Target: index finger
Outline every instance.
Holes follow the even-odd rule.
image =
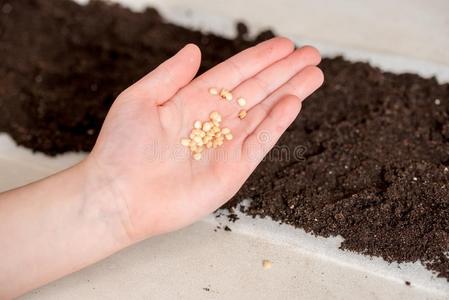
[[[280,37],[276,37],[249,48],[235,55],[214,67],[194,80],[191,84],[202,89],[212,87],[232,89],[242,82],[253,76],[270,65],[292,53],[294,49],[294,45],[292,41],[286,38]]]

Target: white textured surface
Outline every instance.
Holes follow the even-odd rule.
[[[279,244],[261,237],[247,236],[234,231],[233,232],[213,231],[213,224],[200,222],[186,229],[169,235],[147,240],[116,255],[84,271],[75,274],[28,295],[25,299],[203,299],[348,299],[444,299],[444,293],[416,285],[413,281],[411,288],[405,285],[403,280],[414,280],[407,276],[401,276],[390,279],[378,275],[359,266],[340,262],[322,252],[323,247],[317,239],[316,244],[319,253],[314,253],[295,245]],[[271,269],[262,269],[262,259],[270,259],[273,264]],[[210,291],[203,290],[208,287]]]
[[[266,0],[217,0],[213,1],[197,0],[134,0],[130,1],[116,0],[118,2],[125,2],[134,8],[139,9],[150,3],[171,11],[182,11],[192,14],[198,12],[204,15],[208,14],[235,19],[247,20],[256,27],[275,27],[278,32],[286,36],[298,35],[307,40],[317,40],[347,48],[353,48],[400,55],[449,65],[449,1],[445,0],[339,0],[278,0],[274,1]]]
[[[436,279],[418,263],[412,264],[388,264],[378,258],[371,259],[367,257],[338,250],[339,238],[326,239],[314,237],[285,225],[281,226],[267,219],[253,219],[243,216],[237,223],[229,225],[233,232],[213,231],[217,224],[226,222],[224,217],[216,219],[211,216],[184,230],[148,240],[127,249],[97,264],[28,294],[23,299],[171,299],[175,298],[190,299],[230,298],[246,299],[449,299],[449,285],[444,279]],[[222,1],[189,1],[190,10],[199,12],[186,14],[184,1],[143,1],[158,3],[166,16],[184,24],[206,28],[225,34],[233,34],[233,20],[229,16],[248,19],[259,25],[276,24],[275,29],[292,28],[289,22],[295,19],[296,29],[289,36],[328,41],[317,45],[323,53],[331,55],[342,53],[353,59],[369,60],[375,64],[391,71],[415,71],[426,76],[436,74],[441,81],[449,81],[449,69],[443,65],[394,56],[363,51],[367,48],[374,50],[390,47],[391,52],[422,58],[427,58],[428,49],[439,48],[439,42],[426,40],[428,48],[418,51],[414,48],[392,45],[387,39],[401,34],[409,39],[408,44],[417,42],[409,36],[418,36],[434,22],[440,22],[442,12],[434,11],[434,19],[403,30],[398,26],[391,27],[388,33],[373,31],[373,36],[381,35],[377,47],[372,47],[373,41],[365,41],[362,47],[356,47],[360,40],[356,31],[372,30],[372,16],[362,22],[366,27],[349,28],[347,23],[354,19],[349,10],[343,15],[337,14],[352,4],[352,14],[361,10],[367,14],[370,10],[354,1],[346,1],[344,5],[338,5],[331,1],[326,2],[328,20],[323,24],[319,22],[316,30],[312,27],[314,11],[307,17],[300,7],[315,7],[324,1],[298,1],[292,9],[287,8],[295,1],[278,1],[276,9],[268,15],[266,1],[258,2],[257,10],[248,11],[248,5],[242,5],[237,11],[234,0]],[[15,146],[7,136],[0,134],[0,190],[14,187],[57,171],[82,159],[83,154],[69,154],[52,159]],[[402,9],[419,13],[420,1],[400,1],[390,4],[383,0],[378,2],[385,10],[402,2]],[[391,21],[391,13],[384,15],[375,14],[379,24],[379,30],[387,28]],[[274,266],[269,270],[262,269],[262,259],[270,259]],[[339,46],[329,46],[335,39],[325,39],[326,30],[340,42]],[[342,16],[348,16],[345,24],[340,27],[334,26]],[[404,24],[406,17],[397,14],[398,23]],[[127,1],[139,7],[141,1]],[[412,282],[411,288],[405,285],[405,280]],[[288,10],[291,18],[282,18]],[[443,1],[431,1],[440,5],[444,7]],[[427,13],[431,8],[425,8],[422,13]],[[334,16],[328,13],[331,9],[335,11]]]

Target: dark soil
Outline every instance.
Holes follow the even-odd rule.
[[[68,151],[90,151],[111,103],[120,92],[162,62],[173,55],[190,41],[201,47],[203,58],[200,72],[207,70],[222,60],[260,41],[274,36],[271,32],[263,32],[254,40],[249,41],[243,38],[246,33],[245,26],[240,23],[238,37],[233,41],[211,34],[204,34],[164,22],[154,9],[148,9],[143,13],[133,13],[116,5],[109,5],[96,1],[87,6],[80,6],[73,2],[65,0],[18,0],[10,1],[0,0],[0,116],[0,131],[8,132],[19,144],[52,155]]]
[[[271,155],[263,162],[227,207],[232,207],[245,198],[253,199],[246,213],[253,216],[266,216],[322,236],[340,235],[345,239],[341,248],[381,257],[388,261],[411,262],[420,260],[440,276],[449,278],[449,104],[449,85],[410,74],[394,75],[361,63],[352,63],[340,58],[324,59],[321,65],[325,73],[327,83],[304,104],[302,113],[278,144],[289,150],[290,157]],[[261,40],[271,37],[272,33],[266,31],[254,40],[246,38],[246,27],[240,23],[237,37],[231,40],[166,23],[155,10],[149,9],[143,13],[133,13],[118,6],[95,2],[83,7],[66,0],[0,0],[0,130],[8,133],[21,145],[52,155],[69,151],[90,151],[110,105],[119,92],[170,56],[188,42],[194,42],[202,48],[204,58],[201,71],[206,70],[227,57]],[[305,149],[304,157],[294,157],[295,149]]]
[[[324,60],[322,64],[327,82],[304,106],[303,112],[282,138],[278,145],[287,145],[291,153],[300,144],[307,149],[302,160],[268,159],[262,163],[240,191],[231,205],[246,197],[254,199],[246,212],[251,215],[269,216],[274,219],[322,236],[340,235],[345,239],[341,248],[381,257],[388,261],[406,262],[421,260],[431,269],[438,272],[440,276],[449,278],[449,84],[439,85],[435,79],[424,79],[412,74],[395,75],[383,72],[364,63],[350,63],[340,58]]]

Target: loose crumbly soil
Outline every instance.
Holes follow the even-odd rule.
[[[245,212],[253,216],[266,216],[321,236],[341,235],[345,239],[341,248],[380,257],[388,261],[411,262],[422,260],[429,269],[449,279],[449,85],[410,74],[397,75],[384,72],[365,63],[352,63],[338,57],[324,60],[321,65],[327,78],[324,86],[305,103],[301,115],[277,144],[290,151],[272,153],[259,167],[227,207],[233,207],[242,199],[251,198],[252,202]],[[87,151],[91,149],[109,107],[118,93],[189,42],[197,43],[203,51],[202,72],[235,53],[273,35],[269,31],[261,33],[256,39],[247,39],[245,25],[239,24],[237,38],[229,39],[180,27],[164,21],[154,9],[148,9],[143,13],[134,13],[115,5],[93,2],[86,6],[80,6],[67,0],[0,0],[0,131],[9,133],[18,144],[52,155],[69,151]]]

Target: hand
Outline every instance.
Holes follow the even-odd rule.
[[[294,51],[292,42],[283,38],[276,38],[244,51],[193,80],[200,63],[200,52],[196,46],[188,45],[172,58],[122,93],[115,101],[106,119],[94,149],[84,161],[66,170],[28,185],[0,194],[0,257],[7,258],[0,261],[0,298],[10,298],[91,264],[143,238],[180,228],[215,210],[234,195],[254,169],[297,115],[304,99],[322,84],[323,75],[316,66],[320,60],[318,52],[309,46]],[[201,161],[193,160],[187,148],[180,145],[181,138],[188,136],[195,120],[206,120],[212,111],[218,111],[223,117],[222,126],[232,129],[234,138],[218,149],[207,149]],[[210,87],[231,89],[234,96],[247,98],[248,116],[241,121],[236,115],[241,108],[234,101],[230,103],[208,93]],[[27,273],[21,269],[27,265]]]
[[[195,79],[200,63],[200,51],[194,44],[187,45],[173,57],[123,92],[115,101],[106,119],[94,149],[84,163],[92,170],[98,186],[112,197],[111,205],[118,209],[122,223],[131,242],[153,235],[171,231],[187,225],[218,208],[235,194],[262,159],[296,117],[301,107],[301,102],[323,83],[323,73],[316,66],[320,61],[320,54],[313,47],[305,47],[295,50],[292,42],[284,38],[274,38],[242,52],[222,63]],[[235,138],[216,149],[207,149],[201,160],[194,160],[187,149],[180,144],[181,138],[188,137],[195,120],[207,120],[211,111],[218,111],[223,117],[222,127],[230,128]],[[231,103],[208,93],[210,87],[231,89],[234,99]],[[234,100],[238,97],[243,97],[248,101],[244,109],[248,111],[247,117],[242,120],[237,116],[241,108]]]

